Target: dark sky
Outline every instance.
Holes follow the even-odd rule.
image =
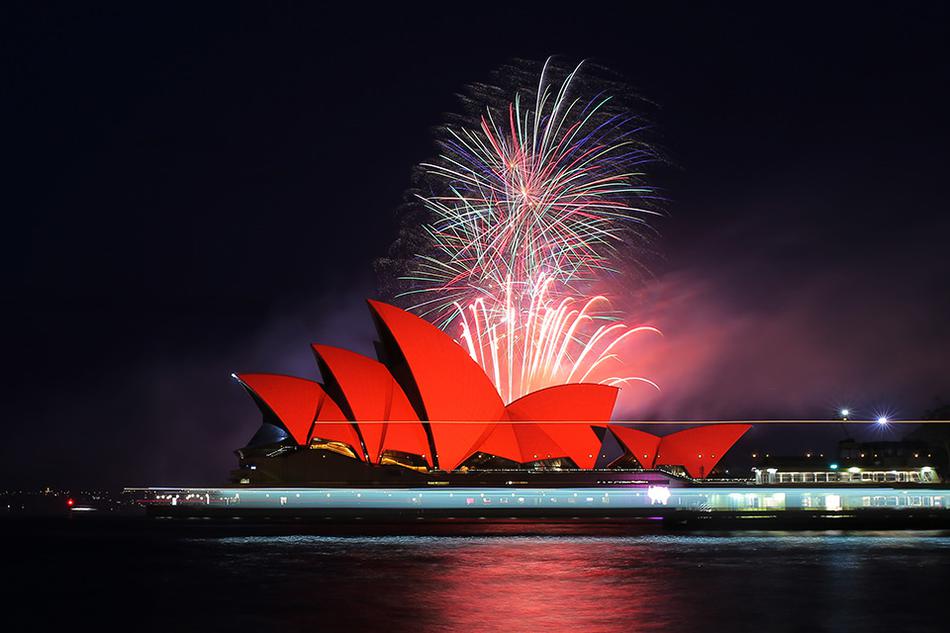
[[[307,344],[318,341],[369,352],[372,328],[362,300],[377,293],[372,263],[395,237],[396,214],[413,165],[433,155],[431,129],[458,107],[455,94],[512,58],[590,58],[618,72],[657,107],[649,112],[672,163],[653,170],[668,199],[669,216],[656,223],[662,259],[650,264],[655,278],[630,301],[629,311],[665,330],[663,344],[643,351],[644,372],[663,384],[661,395],[626,395],[622,414],[651,418],[824,417],[844,403],[870,417],[883,410],[911,419],[950,395],[950,313],[947,180],[950,173],[950,12],[943,3],[892,3],[882,8],[793,3],[784,8],[632,4],[626,13],[579,4],[568,12],[450,3],[426,14],[353,2],[351,11],[277,3],[245,9],[141,6],[137,2],[120,9],[42,8],[26,2],[23,9],[5,9],[2,84],[7,165],[3,190],[7,389],[0,484],[104,485],[220,482],[260,419],[248,397],[228,378],[231,371],[271,371],[316,376]]]

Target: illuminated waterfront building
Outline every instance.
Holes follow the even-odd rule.
[[[704,424],[660,436],[610,420],[619,389],[601,384],[564,384],[536,391],[506,404],[485,372],[455,341],[431,324],[398,308],[371,300],[370,307],[378,333],[377,359],[325,345],[312,345],[323,382],[282,375],[251,373],[235,374],[264,416],[260,429],[237,454],[240,460],[228,486],[208,488],[162,488],[130,489],[154,516],[267,517],[362,519],[553,518],[704,520],[714,516],[728,520],[759,518],[887,520],[912,518],[916,525],[947,524],[950,494],[930,470],[884,478],[812,465],[797,477],[767,465],[755,473],[755,479],[725,480],[708,477],[724,455],[752,425],[733,423]]]
[[[312,345],[324,383],[283,375],[248,373],[234,375],[256,402],[263,415],[262,427],[245,448],[238,451],[241,466],[234,474],[234,483],[257,484],[392,480],[411,481],[454,474],[511,472],[520,470],[575,471],[603,470],[615,462],[645,470],[660,469],[692,479],[705,479],[730,448],[751,426],[744,423],[697,426],[662,436],[610,422],[619,388],[602,384],[563,384],[533,392],[505,405],[490,378],[462,347],[433,325],[412,314],[381,302],[368,302],[378,331],[378,360],[346,350],[319,344]],[[607,435],[624,453],[609,455],[603,451]]]

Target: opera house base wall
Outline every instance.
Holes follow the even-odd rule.
[[[768,529],[777,527],[810,529],[907,528],[950,528],[950,490],[943,488],[768,488],[753,490],[747,487],[707,486],[700,488],[670,488],[662,486],[645,486],[637,488],[612,487],[586,488],[462,488],[442,489],[420,488],[159,488],[137,489],[149,516],[173,518],[264,519],[340,522],[364,521],[389,523],[430,521],[545,520],[612,522],[659,520],[672,527],[709,529],[728,528]]]

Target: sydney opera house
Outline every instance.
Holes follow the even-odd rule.
[[[707,478],[730,447],[751,427],[744,424],[720,424],[695,427],[661,436],[610,422],[619,388],[600,384],[565,384],[538,390],[505,405],[490,378],[462,347],[432,324],[412,314],[378,301],[368,302],[378,333],[377,360],[349,351],[316,343],[312,346],[324,383],[283,375],[252,373],[235,375],[263,413],[262,426],[246,446],[238,451],[241,467],[233,473],[234,484],[332,485],[336,483],[375,483],[415,485],[421,482],[488,484],[509,480],[518,471],[548,474],[532,481],[577,483],[602,478],[604,471],[659,471],[686,481]]]
[[[151,516],[166,518],[259,518],[355,520],[555,519],[632,520],[694,521],[706,526],[711,516],[749,526],[748,519],[804,521],[809,527],[827,519],[840,528],[842,519],[946,524],[950,517],[950,490],[937,484],[932,467],[877,472],[854,466],[842,472],[811,466],[809,472],[784,473],[772,467],[750,479],[717,478],[716,464],[751,425],[732,423],[697,425],[659,436],[610,420],[619,390],[602,384],[565,384],[542,389],[505,404],[489,377],[461,346],[425,320],[389,305],[371,300],[369,305],[378,333],[377,360],[335,347],[312,345],[323,383],[290,376],[252,373],[235,375],[262,411],[262,424],[246,446],[236,451],[240,461],[227,486],[131,488]]]

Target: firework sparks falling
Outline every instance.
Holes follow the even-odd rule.
[[[660,334],[659,330],[650,326],[630,327],[617,321],[605,320],[599,308],[608,303],[606,297],[598,295],[584,300],[582,304],[570,297],[552,301],[546,293],[551,281],[546,279],[527,310],[517,309],[511,300],[510,289],[502,318],[498,318],[498,306],[489,306],[484,298],[477,299],[466,307],[458,306],[461,324],[461,341],[494,382],[505,402],[510,402],[534,391],[553,385],[580,382],[597,382],[618,386],[632,382],[643,382],[658,390],[656,383],[644,377],[613,374],[624,365],[618,354],[621,345],[633,337],[644,334]]]
[[[402,279],[409,287],[400,295],[411,300],[410,308],[456,334],[509,401],[538,388],[569,382],[595,381],[617,384],[633,380],[654,384],[643,378],[608,373],[607,369],[624,369],[618,351],[623,341],[654,328],[624,326],[610,310],[608,301],[591,289],[621,268],[620,263],[645,240],[646,218],[658,213],[649,206],[654,192],[644,181],[643,166],[658,159],[652,148],[640,139],[645,126],[603,90],[585,91],[579,64],[556,82],[550,60],[544,64],[536,90],[517,90],[507,102],[486,103],[479,117],[467,125],[446,125],[438,159],[420,166],[426,188],[415,195],[425,214],[417,249]]]

